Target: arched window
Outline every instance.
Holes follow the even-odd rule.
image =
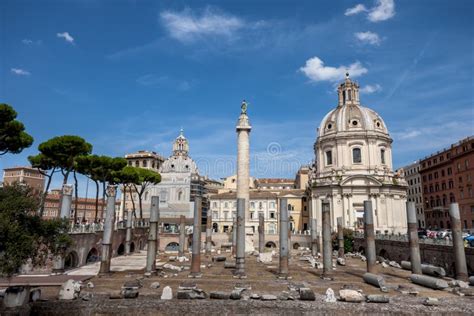
[[[353,163],[360,163],[362,162],[361,155],[361,149],[357,147],[358,148],[353,148],[352,153],[353,159]]]
[[[384,164],[386,163],[385,156],[385,149],[381,149],[380,152],[381,163]]]
[[[184,192],[180,191],[178,193],[178,199],[180,202],[183,198],[183,193]]]
[[[288,211],[292,211],[292,206],[293,205],[289,204],[287,206]]]
[[[225,202],[224,204],[224,208],[228,208],[228,202]]]
[[[262,209],[263,207],[263,203],[261,202],[259,202],[259,209]]]

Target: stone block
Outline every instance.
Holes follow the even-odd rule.
[[[78,298],[81,290],[81,286],[80,282],[77,282],[71,279],[63,283],[59,292],[59,299],[62,300],[73,300]]]
[[[389,303],[389,297],[385,295],[368,295],[367,298],[367,302],[372,303]]]
[[[440,303],[438,299],[436,298],[429,297],[428,298],[427,297],[423,303],[425,306],[438,306]]]
[[[163,289],[163,291],[161,297],[162,300],[170,300],[174,297],[173,296],[171,287],[167,286]]]
[[[8,308],[20,307],[25,305],[29,302],[30,296],[30,289],[29,287],[19,286],[11,286],[6,289],[3,301],[4,306]]]
[[[273,301],[277,300],[277,296],[268,294],[265,294],[261,296],[261,300],[264,301]]]
[[[267,264],[272,262],[272,254],[270,253],[260,253],[258,256],[257,261],[262,263]]]
[[[309,288],[300,288],[299,292],[300,296],[300,300],[309,301],[313,301],[316,299],[313,290]]]
[[[215,262],[222,262],[226,261],[227,258],[224,256],[214,256],[213,258],[212,256],[212,261]]]
[[[34,288],[30,290],[30,296],[29,301],[32,302],[36,302],[36,301],[41,299],[41,289],[39,288]]]
[[[210,298],[213,299],[229,299],[230,297],[230,293],[219,291],[213,291],[215,292],[210,292]]]
[[[331,303],[335,303],[337,300],[335,296],[335,295],[334,291],[330,288],[329,287],[326,291],[325,303],[326,302]]]
[[[158,282],[153,282],[150,286],[151,289],[158,289],[160,287],[160,283]]]
[[[339,295],[341,300],[346,302],[350,302],[359,303],[365,301],[365,297],[359,292],[355,290],[345,289],[339,291]]]

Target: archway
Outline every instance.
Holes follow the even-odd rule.
[[[99,254],[97,249],[96,248],[92,248],[88,253],[86,260],[86,264],[93,263],[99,261]]]
[[[296,250],[298,250],[299,246],[300,247],[299,243],[294,243],[293,245],[293,249]]]
[[[124,255],[125,251],[125,248],[123,244],[120,244],[120,245],[117,250],[117,255],[119,256]]]
[[[65,257],[65,261],[64,266],[66,270],[75,268],[77,267],[79,262],[77,253],[74,251],[72,251],[68,253],[69,254]]]
[[[390,259],[388,252],[385,249],[381,249],[379,253],[379,256],[385,259],[391,260]]]
[[[132,242],[130,244],[130,253],[136,252],[135,251],[135,244],[136,243]]]
[[[179,243],[175,242],[171,242],[165,247],[165,251],[178,251],[179,249]]]
[[[266,243],[265,246],[267,248],[276,248],[276,244],[273,242],[270,241]]]

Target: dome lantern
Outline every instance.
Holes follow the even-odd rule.
[[[358,105],[360,104],[359,93],[359,85],[355,82],[350,79],[349,74],[347,71],[345,81],[339,85],[338,90],[338,106],[351,105]]]

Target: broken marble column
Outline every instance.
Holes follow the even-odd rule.
[[[312,254],[315,258],[317,255],[319,250],[318,240],[317,223],[317,219],[315,218],[314,217],[311,221],[311,248]]]
[[[197,278],[202,276],[200,268],[201,262],[201,231],[202,209],[202,202],[201,197],[195,197],[194,204],[193,232],[192,253],[191,267],[191,271],[189,276]]]
[[[211,254],[212,244],[212,214],[210,210],[207,211],[206,224],[206,237],[205,250],[207,255],[209,255]]]
[[[413,283],[417,284],[437,290],[442,290],[449,287],[448,283],[445,280],[427,276],[415,274],[411,274],[410,279]]]
[[[331,216],[330,203],[327,199],[322,202],[322,227],[323,249],[323,275],[328,273],[332,271],[332,249],[331,226]]]
[[[284,198],[280,200],[280,205],[279,228],[279,241],[280,247],[279,254],[280,258],[279,263],[279,276],[287,278],[288,274],[289,248],[288,237],[289,233],[288,224],[289,226],[288,217],[288,200]]]
[[[264,218],[264,214],[263,213],[259,213],[259,224],[258,228],[259,238],[258,249],[259,253],[264,253],[265,241]]]
[[[60,218],[65,218],[69,220],[71,216],[72,197],[73,189],[73,185],[65,184],[63,184],[62,189],[62,198],[60,212]]]
[[[112,254],[112,249],[113,231],[115,219],[115,207],[116,191],[117,185],[108,185],[106,192],[107,192],[107,199],[106,210],[102,243],[102,250],[100,267],[99,274],[105,274],[110,273],[110,266]]]
[[[125,250],[125,255],[130,255],[131,250],[132,228],[132,215],[133,215],[131,211],[127,211],[129,212],[126,212],[126,231]]]
[[[186,237],[185,224],[185,216],[181,214],[180,219],[179,238],[179,250],[178,255],[179,257],[183,257],[184,256],[185,248]]]
[[[367,272],[375,273],[376,265],[376,253],[375,242],[374,225],[372,207],[372,201],[364,201],[364,225],[366,248]]]
[[[156,273],[156,265],[157,243],[158,233],[159,211],[159,196],[151,196],[150,221],[149,219],[150,224],[148,238],[147,251],[147,255],[145,273],[146,275],[150,275]]]
[[[380,288],[382,292],[388,292],[388,290],[385,284],[385,281],[383,277],[372,273],[365,273],[363,276],[364,281],[369,284],[373,285]]]
[[[246,276],[245,267],[245,255],[246,217],[249,201],[249,177],[250,151],[249,140],[251,127],[247,113],[247,104],[244,99],[241,106],[241,111],[236,128],[238,145],[237,154],[237,236],[236,265],[235,276],[242,278]]]
[[[416,215],[416,208],[414,202],[406,202],[407,211],[408,233],[409,239],[410,253],[411,269],[412,273],[417,274],[422,274],[421,261],[418,236],[418,231]]]
[[[337,227],[338,245],[338,258],[344,258],[344,244],[343,225],[343,221],[342,217],[338,217],[337,220]]]
[[[451,203],[449,209],[449,213],[451,220],[452,232],[453,242],[453,246],[455,265],[455,274],[457,280],[468,281],[468,275],[465,252],[462,234],[462,228],[458,203]]]

